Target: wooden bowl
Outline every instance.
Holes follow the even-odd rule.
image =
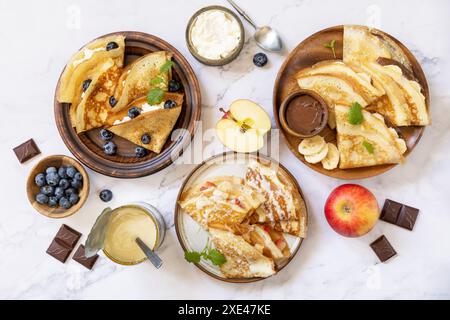
[[[231,62],[237,58],[242,50],[244,46],[245,42],[245,31],[242,22],[239,18],[234,12],[227,8],[222,6],[212,5],[203,8],[197,11],[190,19],[187,26],[186,30],[185,35],[187,46],[191,54],[200,62],[206,65],[213,66],[222,66],[227,64]],[[211,10],[218,10],[230,15],[235,18],[239,25],[241,38],[238,45],[231,54],[223,58],[218,60],[214,60],[206,58],[200,55],[197,51],[195,47],[192,42],[191,35],[191,29],[198,16],[203,13]]]
[[[174,65],[172,71],[174,79],[178,80],[181,84],[184,97],[181,113],[173,130],[182,129],[177,136],[172,139],[170,134],[160,154],[149,151],[147,157],[139,158],[135,157],[135,149],[136,145],[122,138],[116,136],[112,139],[117,146],[117,155],[109,156],[104,153],[102,148],[105,142],[99,136],[100,128],[77,134],[72,126],[69,115],[69,104],[60,104],[56,98],[56,93],[60,84],[59,80],[55,93],[54,104],[54,111],[57,128],[64,142],[73,155],[81,162],[91,169],[105,175],[118,178],[136,178],[146,176],[157,172],[165,168],[181,155],[194,136],[195,122],[200,120],[201,112],[201,96],[199,83],[190,65],[180,52],[163,40],[152,35],[138,32],[118,32],[99,37],[101,38],[113,35],[125,35],[125,65],[129,64],[138,58],[149,53],[163,50],[173,53],[173,59]]]
[[[336,41],[336,55],[337,59],[342,60],[343,52],[343,32],[344,26],[341,25],[322,30],[312,35],[299,44],[289,55],[278,72],[274,87],[273,98],[274,117],[278,127],[283,134],[286,142],[289,148],[299,160],[312,169],[324,175],[340,179],[350,180],[367,178],[379,175],[395,167],[397,164],[390,164],[351,169],[343,169],[325,170],[321,164],[309,164],[298,151],[298,145],[302,139],[290,134],[281,126],[279,115],[279,109],[284,100],[291,94],[299,89],[295,76],[298,71],[311,66],[320,61],[333,59],[330,49],[326,48],[324,44],[334,40]],[[428,84],[424,73],[420,65],[412,53],[399,41],[390,35],[380,31],[378,31],[394,41],[401,47],[411,63],[414,75],[422,87],[428,110],[430,109],[430,98]],[[412,126],[407,127],[398,127],[399,133],[406,142],[408,150],[406,151],[405,156],[409,155],[420,140],[426,127]],[[326,141],[336,143],[336,132],[327,126],[320,135],[324,137]]]
[[[72,158],[64,155],[54,155],[42,159],[38,164],[34,166],[29,175],[27,181],[27,186],[26,184],[28,198],[33,208],[43,215],[55,219],[65,218],[74,214],[82,207],[88,197],[90,186],[89,177],[85,169],[79,162]],[[83,175],[83,186],[79,193],[80,198],[78,203],[67,210],[60,207],[52,208],[46,205],[39,204],[35,199],[41,188],[35,184],[34,179],[37,174],[45,171],[47,168],[52,166],[57,168],[63,166],[73,166]]]

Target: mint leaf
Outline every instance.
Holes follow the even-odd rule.
[[[372,144],[366,141],[365,141],[361,144],[365,147],[369,154],[373,154],[374,152],[374,148]]]
[[[201,253],[194,251],[189,251],[191,252],[186,251],[185,254],[185,260],[189,262],[190,263],[199,263],[201,258]]]
[[[164,91],[160,88],[155,88],[151,90],[150,91],[147,96],[147,102],[151,105],[156,105],[161,103],[163,99],[164,95]]]
[[[156,77],[150,80],[150,84],[152,85],[156,85],[160,84],[164,82],[164,79],[159,76]]]
[[[219,252],[219,251],[215,249],[212,249],[208,251],[207,255],[207,259],[211,261],[214,265],[218,266],[223,265],[227,261],[224,255]]]
[[[172,67],[174,63],[172,62],[174,61],[169,60],[167,61],[160,67],[160,71],[161,73],[165,73],[169,71]]]
[[[325,42],[324,47],[331,49],[333,54],[333,56],[336,60],[336,55],[335,48],[336,40],[332,40],[328,43],[326,43]]]
[[[354,102],[351,106],[348,115],[348,122],[353,125],[358,125],[362,123],[363,121],[362,107],[358,102]]]

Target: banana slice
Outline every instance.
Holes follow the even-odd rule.
[[[305,155],[305,159],[308,163],[315,164],[320,162],[327,156],[329,147],[327,143],[325,143],[323,147],[318,153],[311,155]]]
[[[302,140],[298,147],[298,150],[300,154],[307,156],[313,155],[319,153],[323,149],[326,144],[324,138],[318,135],[316,135],[316,136]]]
[[[337,168],[339,161],[340,157],[339,152],[337,148],[334,144],[330,143],[328,143],[328,152],[326,156],[322,161],[323,168],[327,170],[332,170],[336,168]]]

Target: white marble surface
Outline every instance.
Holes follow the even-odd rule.
[[[211,128],[219,117],[218,107],[227,105],[237,98],[247,98],[257,101],[272,114],[272,89],[276,74],[285,56],[270,55],[270,65],[262,70],[253,66],[251,58],[258,50],[253,40],[248,40],[240,58],[222,69],[200,65],[189,53],[184,40],[184,30],[189,17],[202,6],[213,4],[226,5],[224,1],[118,1],[89,1],[85,0],[59,1],[16,1],[0,0],[0,38],[2,43],[0,53],[0,149],[2,156],[0,194],[0,299],[101,299],[105,298],[144,299],[190,298],[195,299],[236,299],[255,298],[294,299],[329,298],[333,299],[370,298],[450,298],[450,231],[449,195],[450,179],[450,96],[449,21],[450,1],[339,1],[284,0],[274,1],[240,0],[240,4],[261,24],[270,24],[280,31],[289,50],[309,35],[321,29],[338,24],[351,23],[375,25],[390,33],[405,43],[414,53],[424,68],[431,89],[433,125],[427,129],[421,142],[405,164],[381,176],[358,182],[374,191],[381,205],[386,196],[422,209],[415,230],[411,232],[380,222],[370,234],[358,239],[346,239],[332,232],[323,215],[323,204],[331,189],[344,182],[322,176],[310,170],[298,161],[285,146],[281,145],[281,161],[297,178],[305,192],[310,210],[310,233],[299,253],[289,266],[275,277],[255,284],[242,285],[221,283],[210,278],[185,262],[173,226],[173,209],[179,187],[192,166],[172,166],[150,177],[134,180],[121,180],[105,177],[91,171],[91,194],[86,204],[78,214],[63,221],[50,220],[33,211],[26,198],[25,181],[31,167],[46,154],[70,154],[59,136],[53,119],[53,95],[57,79],[65,63],[74,51],[89,40],[105,33],[122,30],[137,30],[153,34],[165,39],[179,49],[191,63],[200,81],[203,98],[203,128]],[[115,206],[134,200],[145,200],[161,209],[170,227],[165,243],[160,253],[166,264],[158,272],[148,263],[128,268],[118,267],[102,255],[92,273],[70,259],[64,266],[44,253],[62,221],[83,232],[85,236],[104,205],[96,194],[104,187],[110,188],[116,196],[110,205]],[[386,264],[380,264],[367,244],[384,233],[399,252],[398,257]],[[44,154],[23,165],[19,164],[11,149],[31,137],[35,139]],[[246,23],[247,37],[252,30]],[[221,146],[214,140],[211,147]]]

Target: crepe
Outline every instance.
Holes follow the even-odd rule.
[[[160,153],[174,127],[181,112],[183,101],[183,95],[175,93],[166,93],[161,103],[157,105],[151,106],[147,103],[147,98],[143,97],[131,103],[127,108],[120,112],[111,114],[106,123],[110,126],[108,130],[119,136],[156,153]],[[132,120],[128,116],[128,110],[134,106],[141,110],[141,114]],[[149,134],[151,139],[149,144],[144,144],[140,138],[145,134]],[[165,109],[164,105],[167,100],[171,100],[175,102],[177,106]]]
[[[379,114],[362,110],[363,120],[361,124],[355,125],[350,124],[348,120],[348,113],[351,107],[338,105],[335,108],[337,127],[337,144],[340,155],[340,168],[345,169],[378,165],[399,163],[403,161],[403,155],[407,149],[405,141],[399,137],[396,131],[392,128],[388,128],[383,117]]]
[[[265,201],[255,212],[250,218],[250,223],[262,224],[280,232],[285,232],[305,239],[307,231],[307,220],[306,207],[303,199],[292,182],[290,177],[281,170],[267,166],[256,161],[251,161],[247,168],[245,181],[247,185],[252,187],[264,196]]]
[[[147,95],[150,90],[155,87],[160,87],[163,91],[167,91],[169,82],[171,75],[170,71],[160,73],[160,68],[168,61],[172,59],[172,54],[164,51],[159,51],[148,54],[140,58],[125,68],[115,91],[114,96],[116,98],[117,102],[112,112],[119,112],[126,108],[132,101]],[[157,84],[152,84],[151,80],[159,76],[163,81]]]
[[[244,240],[241,236],[237,236],[230,232],[211,228],[209,231],[211,236],[211,240],[217,250],[225,256],[226,262],[219,267],[224,276],[228,278],[243,278],[268,277],[275,274],[275,266],[273,260],[265,256],[253,246]]]
[[[219,177],[213,177],[188,189],[181,195],[179,203],[180,207],[205,229],[214,228],[218,228],[224,230],[228,230],[241,223],[262,204],[264,198],[254,190],[248,186],[244,185],[243,179],[231,176],[223,176]]]
[[[113,59],[115,63],[119,68],[123,67],[125,44],[125,37],[120,35],[118,36],[112,36],[95,40],[84,47],[73,56],[67,64],[65,69],[61,77],[59,86],[57,92],[57,100],[61,103],[70,103],[76,106],[80,103],[81,98],[83,82],[89,78],[87,76],[90,72],[93,69],[104,63],[107,59]],[[116,43],[118,47],[108,50],[107,47],[111,43]]]
[[[107,59],[104,63],[100,64],[90,73],[86,75],[91,81],[86,91],[81,95],[82,99],[79,105],[72,104],[70,107],[70,112],[72,124],[76,129],[77,134],[94,128],[102,127],[105,123],[111,108],[109,104],[109,99],[114,90],[121,73],[121,69],[113,59]]]

